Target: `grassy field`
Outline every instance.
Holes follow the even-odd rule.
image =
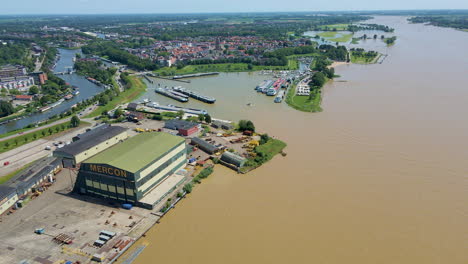
[[[299,68],[299,64],[297,60],[293,59],[290,59],[287,66],[255,66],[251,69],[248,68],[248,64],[244,63],[233,63],[215,64],[193,65],[188,65],[180,69],[172,67],[165,67],[160,69],[154,72],[162,76],[169,76],[190,74],[206,72],[246,72],[250,71],[271,70],[295,70]]]
[[[352,33],[348,34],[342,34],[342,36],[340,37],[328,39],[327,40],[334,42],[349,42],[351,39],[353,35]]]
[[[286,143],[280,140],[271,138],[266,143],[255,148],[255,152],[258,156],[255,158],[249,158],[244,167],[240,168],[240,172],[246,173],[254,169],[271,160],[275,156],[283,151],[283,150],[287,145]],[[259,160],[258,157],[262,157]]]
[[[130,76],[130,88],[121,93],[111,101],[110,101],[105,105],[97,107],[94,111],[87,115],[86,118],[95,117],[101,115],[103,111],[109,111],[115,108],[121,104],[127,103],[139,97],[145,92],[146,88],[146,84],[138,77],[134,76]]]
[[[325,31],[327,32],[323,32],[316,34],[319,36],[323,38],[331,38],[335,37],[338,33],[339,32],[331,31]]]
[[[359,44],[360,39],[358,38],[352,38],[351,43],[352,44]]]
[[[309,99],[309,96],[299,96],[295,95],[296,84],[294,84],[288,91],[286,97],[286,103],[291,107],[297,110],[305,112],[320,112],[322,111],[321,104],[321,97],[320,93],[312,100]]]
[[[331,25],[323,25],[319,27],[323,30],[327,28],[330,30],[336,29],[338,31],[342,31],[347,30],[347,29],[349,25],[350,24],[335,24]]]
[[[21,146],[28,143],[35,141],[35,140],[50,136],[62,132],[67,131],[74,128],[70,128],[70,121],[59,124],[30,133],[19,135],[16,137],[6,140],[0,141],[0,153],[6,152]],[[81,121],[80,127],[89,125],[89,123]]]
[[[378,55],[373,57],[361,56],[356,56],[352,51],[351,54],[351,61],[352,63],[361,64],[371,64],[376,63],[376,62],[381,55],[381,54]]]

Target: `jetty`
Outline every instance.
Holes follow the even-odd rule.
[[[198,73],[194,74],[178,75],[171,77],[174,79],[176,79],[190,78],[199,77],[208,76],[219,75],[219,72],[210,72],[206,73]]]

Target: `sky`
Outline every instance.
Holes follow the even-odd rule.
[[[0,0],[0,15],[19,14],[105,14],[116,13],[120,14],[125,13],[196,13],[219,12],[259,12],[282,11],[342,11],[375,10],[399,10],[422,9],[468,9],[468,0],[392,0],[388,1],[376,0],[300,0],[16,0],[12,1],[6,0]]]

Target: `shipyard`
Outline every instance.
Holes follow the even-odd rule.
[[[122,106],[129,120],[114,125],[100,124],[66,136],[71,140],[62,144],[55,144],[46,151],[51,151],[51,156],[32,163],[24,172],[8,181],[0,190],[1,199],[0,226],[7,231],[0,234],[3,243],[0,250],[9,252],[8,261],[13,262],[25,259],[41,263],[54,263],[58,261],[113,263],[134,243],[190,192],[193,185],[199,183],[201,178],[217,166],[225,166],[239,173],[246,173],[262,164],[248,164],[256,156],[255,147],[272,140],[254,132],[253,124],[245,121],[236,124],[231,121],[211,118],[206,110],[179,107],[174,105],[162,106],[145,99],[140,104],[132,103]],[[166,117],[166,113],[178,114],[185,113],[180,118]],[[154,120],[153,115],[164,116],[163,120]],[[200,116],[206,117],[203,121],[192,119]],[[24,220],[17,224],[19,218]],[[282,151],[285,145],[277,151]]]

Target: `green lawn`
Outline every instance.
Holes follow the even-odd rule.
[[[353,35],[352,33],[348,34],[342,34],[342,36],[340,37],[328,39],[327,40],[334,42],[349,42],[351,39]]]
[[[359,44],[360,39],[358,38],[352,38],[351,44]]]
[[[190,74],[206,72],[246,72],[250,71],[271,70],[295,70],[299,68],[299,64],[297,60],[293,59],[290,59],[287,66],[264,66],[260,65],[258,66],[254,66],[250,70],[247,63],[232,63],[214,64],[192,65],[188,65],[180,69],[173,67],[165,67],[160,69],[154,72],[162,76],[169,76]]]
[[[275,155],[279,153],[285,148],[287,144],[284,142],[280,140],[271,138],[268,142],[264,144],[257,147],[256,147],[255,151],[258,153],[262,153],[270,156],[270,159],[274,157]]]
[[[356,56],[352,51],[351,54],[351,61],[352,63],[361,64],[372,64],[376,62],[377,60],[381,55],[381,54],[378,55],[373,57],[363,56]]]
[[[280,140],[271,138],[268,141],[268,142],[255,148],[254,152],[257,154],[257,158],[249,158],[244,167],[240,168],[240,172],[246,173],[254,169],[271,160],[273,157],[282,152],[282,151],[287,145],[286,143]]]
[[[336,34],[338,34],[338,32],[332,31],[325,31],[327,32],[323,32],[316,34],[319,36],[323,38],[331,38],[335,37]]]
[[[309,99],[309,96],[299,96],[295,95],[296,84],[294,84],[288,91],[286,97],[286,103],[291,107],[297,110],[305,112],[320,112],[322,111],[321,104],[321,95],[320,93],[312,100]]]
[[[59,124],[33,132],[25,134],[20,135],[16,137],[6,140],[0,141],[0,153],[6,152],[21,146],[25,144],[30,143],[38,139],[46,137],[65,131],[72,129],[70,126],[70,121],[68,121],[63,123]],[[82,121],[80,126],[86,126],[90,124]]]
[[[111,101],[109,101],[106,105],[100,106],[91,113],[86,116],[86,118],[90,118],[95,117],[101,115],[103,111],[109,111],[117,107],[118,105],[130,102],[142,95],[146,89],[146,84],[138,77],[134,76],[130,76],[130,88],[121,93]]]

